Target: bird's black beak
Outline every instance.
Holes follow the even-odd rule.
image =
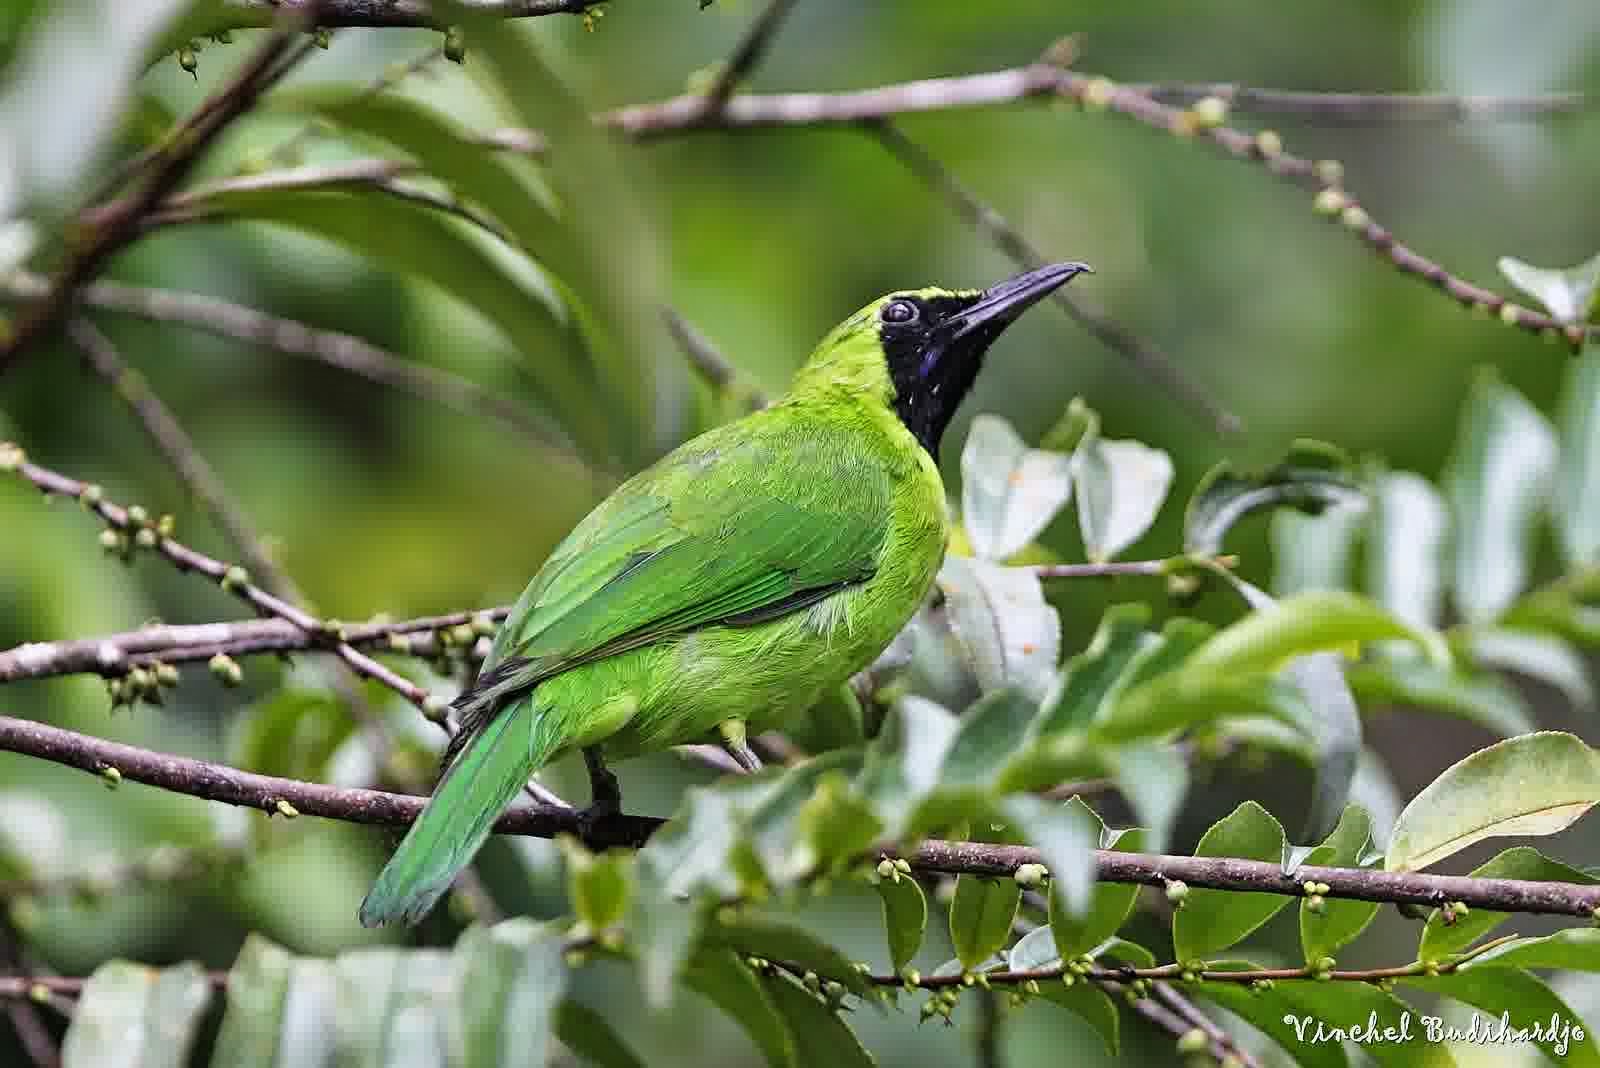
[[[1092,268],[1082,262],[1064,262],[1045,266],[999,282],[985,290],[979,300],[941,325],[950,331],[947,338],[952,341],[965,337],[987,324],[992,324],[1001,329],[1016,319],[1028,308],[1081,273],[1092,273]]]

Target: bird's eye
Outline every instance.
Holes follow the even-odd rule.
[[[883,322],[895,324],[906,324],[916,321],[920,313],[916,305],[908,300],[894,300],[884,306],[879,314]]]

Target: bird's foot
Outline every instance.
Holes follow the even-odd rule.
[[[723,747],[748,775],[762,770],[764,765],[760,758],[748,744],[746,725],[743,720],[730,719],[719,725]]]
[[[623,813],[620,786],[616,777],[605,765],[600,750],[596,747],[588,747],[582,750],[589,775],[592,799],[590,805],[578,812],[578,830],[580,838],[588,848],[598,851],[614,846],[639,845],[636,823]]]

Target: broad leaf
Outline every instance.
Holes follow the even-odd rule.
[[[213,1052],[213,1064],[242,1068],[273,1068],[277,1063],[284,1004],[288,988],[292,957],[287,951],[252,933],[246,940],[229,974],[226,1009],[221,1030]]]
[[[1173,936],[1178,961],[1203,960],[1235,944],[1275,915],[1290,899],[1281,895],[1190,888],[1183,905],[1173,916]],[[1279,863],[1284,854],[1285,836],[1280,823],[1256,802],[1245,802],[1205,832],[1196,847],[1195,855],[1253,859]]]
[[[1455,544],[1452,589],[1456,605],[1469,622],[1496,618],[1523,590],[1530,565],[1532,529],[1537,516],[1546,503],[1558,453],[1554,432],[1545,417],[1517,392],[1488,372],[1479,376],[1470,395],[1455,450],[1442,482],[1454,517]]]
[[[1313,515],[1332,505],[1361,506],[1365,497],[1344,471],[1346,460],[1335,448],[1319,442],[1297,441],[1284,461],[1263,473],[1237,475],[1226,461],[1211,470],[1201,481],[1189,503],[1184,520],[1184,545],[1189,552],[1213,556],[1221,551],[1226,534],[1239,520],[1258,510],[1282,506],[1293,507]]]
[[[62,1048],[63,1068],[114,1064],[128,1068],[184,1068],[211,998],[211,982],[199,965],[187,963],[160,970],[124,961],[112,961],[97,968],[87,981],[78,998]]]
[[[1041,982],[1041,994],[1045,999],[1070,1011],[1084,1020],[1101,1038],[1109,1055],[1116,1058],[1120,1043],[1120,1017],[1116,1006],[1105,992],[1088,981],[1079,981],[1068,987],[1057,980]]]
[[[944,788],[974,787],[985,790],[996,778],[1008,759],[1021,745],[1036,712],[1036,703],[1019,692],[1005,690],[992,693],[972,705],[961,717],[960,725],[943,758],[939,772],[939,785]]]
[[[1096,719],[1102,704],[1134,656],[1155,638],[1146,631],[1150,616],[1149,606],[1134,603],[1112,606],[1105,613],[1088,647],[1068,660],[1057,675],[1042,701],[1035,733],[1046,735],[1086,725]]]
[[[1478,1009],[1489,1018],[1478,1020],[1479,1033],[1486,1027],[1496,1034],[1502,1018],[1506,1019],[1509,1033],[1499,1044],[1516,1041],[1516,1031],[1528,1029],[1527,1037],[1555,1064],[1600,1067],[1600,1048],[1586,1028],[1573,1027],[1569,1034],[1550,1034],[1552,1022],[1575,1025],[1579,1019],[1572,1009],[1540,979],[1521,969],[1509,967],[1455,972],[1434,977],[1408,976],[1399,981],[1466,1003]],[[1539,1025],[1540,1033],[1532,1033],[1531,1026]]]
[[[913,959],[921,947],[926,930],[928,913],[926,898],[918,881],[910,875],[899,874],[898,877],[880,878],[876,886],[882,902],[886,938],[893,970],[898,973]]]
[[[474,927],[461,936],[454,950],[457,987],[454,993],[455,1015],[464,1063],[492,1065],[544,1064],[553,1045],[557,1008],[565,993],[567,975],[561,934],[521,917],[489,927]],[[403,1012],[398,1005],[390,1011],[398,1019]],[[424,982],[437,980],[425,972],[420,977]]]
[[[958,958],[965,970],[973,970],[994,955],[1009,941],[1021,894],[1021,886],[1010,878],[991,878],[962,873],[957,879],[955,894],[949,909],[949,933]]]
[[[1373,493],[1374,503],[1366,542],[1367,586],[1372,595],[1395,616],[1416,628],[1438,625],[1444,586],[1443,575],[1444,548],[1449,530],[1449,512],[1437,490],[1425,478],[1409,472],[1391,472],[1378,476]]]
[[[1074,798],[1065,803],[1048,801],[1024,795],[1003,798],[999,806],[1008,822],[1038,848],[1051,876],[1051,899],[1060,902],[1060,909],[1067,915],[1083,916],[1089,908],[1091,892],[1095,884],[1095,849],[1099,846],[1104,828],[1097,816],[1080,799]]]
[[[1066,454],[1029,449],[1004,418],[982,413],[973,419],[961,457],[962,485],[962,522],[976,558],[994,561],[1006,559],[1031,543],[1069,500],[1072,489],[1072,460]]]
[[[1049,902],[1050,925],[1058,957],[1071,958],[1084,954],[1116,934],[1131,912],[1140,890],[1139,885],[1103,882],[1094,884],[1087,911],[1071,908],[1065,895],[1058,893],[1058,884],[1052,884]],[[1075,797],[1067,802],[1068,807],[1079,811],[1081,818],[1093,821],[1098,827],[1098,847],[1126,852],[1141,852],[1145,846],[1145,836],[1141,827],[1115,832],[1108,831],[1095,813],[1080,799]]]
[[[1559,540],[1566,564],[1572,568],[1600,563],[1600,347],[1592,345],[1571,364],[1562,398],[1559,419],[1561,449],[1557,470],[1554,502]],[[1589,263],[1600,263],[1600,257]]]
[[[1029,569],[1003,566],[989,562],[948,555],[936,581],[944,596],[951,626],[984,693],[1013,686],[1037,702],[1047,690],[1060,655],[1061,628],[1056,610],[1046,603],[1038,577]]]
[[[1508,628],[1483,628],[1472,631],[1468,639],[1471,657],[1480,664],[1519,673],[1560,690],[1566,700],[1579,710],[1593,708],[1594,696],[1584,658],[1567,642],[1539,633]]]
[[[1173,464],[1167,453],[1133,440],[1106,440],[1095,434],[1086,437],[1072,455],[1072,471],[1077,483],[1077,506],[1080,530],[1088,558],[1096,562],[1111,559],[1138,540],[1154,521],[1170,487],[1173,475]]]
[[[1341,502],[1313,515],[1287,510],[1276,512],[1271,522],[1273,573],[1272,590],[1279,597],[1315,590],[1338,590],[1350,588],[1349,574],[1352,554],[1368,510],[1365,503]]]
[[[1591,928],[1568,928],[1543,937],[1518,939],[1490,949],[1474,957],[1462,966],[1462,971],[1503,967],[1561,969],[1588,972],[1600,971],[1600,929]]]
[[[696,953],[684,971],[683,980],[686,985],[718,1006],[749,1035],[771,1068],[797,1068],[796,1045],[785,1018],[776,1008],[768,991],[768,982],[755,974],[738,953],[725,947],[706,947]]]
[[[1544,306],[1552,318],[1565,324],[1583,323],[1594,307],[1596,291],[1600,284],[1600,254],[1580,264],[1564,269],[1539,268],[1510,256],[1502,256],[1497,262],[1498,269],[1512,284]]]
[[[1318,651],[1338,651],[1350,643],[1402,637],[1418,643],[1434,662],[1446,665],[1451,659],[1440,635],[1429,629],[1409,626],[1370,600],[1346,592],[1312,592],[1288,597],[1256,611],[1220,631],[1196,651],[1184,670],[1235,674],[1276,669],[1292,657]]]
[[[1531,732],[1537,728],[1522,694],[1496,674],[1465,671],[1461,665],[1446,669],[1413,658],[1397,659],[1388,656],[1346,668],[1346,678],[1359,701],[1368,708],[1386,703],[1454,715],[1508,737]]]
[[[1389,870],[1422,869],[1484,838],[1512,835],[1546,835],[1564,829],[1600,801],[1600,755],[1571,733],[1541,732],[1502,741],[1477,752],[1451,766],[1407,804],[1396,823],[1384,863]]]
[[[581,1003],[569,999],[563,1001],[556,1010],[555,1030],[559,1041],[595,1068],[644,1068],[644,1064],[615,1033],[604,1015]]]
[[[1313,911],[1305,900],[1300,903],[1299,923],[1302,948],[1306,961],[1313,962],[1324,956],[1331,956],[1362,933],[1380,909],[1379,903],[1344,899],[1325,899],[1320,912]],[[1371,819],[1364,809],[1353,805],[1346,808],[1338,824],[1323,842],[1305,857],[1304,863],[1318,866],[1357,867],[1372,850]]]
[[[820,977],[840,983],[853,993],[864,994],[868,989],[852,961],[836,948],[804,929],[778,919],[752,915],[742,915],[729,922],[719,922],[707,933],[712,943],[728,946],[742,953],[786,962],[817,973]]]
[[[1160,852],[1165,846],[1188,788],[1189,770],[1184,756],[1173,746],[1159,742],[1120,747],[1116,754],[1114,777],[1120,791],[1129,802],[1138,821],[1147,829],[1147,848]]]
[[[793,1037],[799,1065],[815,1065],[830,1068],[870,1068],[877,1062],[836,1012],[788,977],[776,976],[768,981],[767,992],[773,1006],[785,1020]]]
[[[1446,925],[1441,909],[1432,911],[1423,930],[1416,958],[1425,961],[1441,961],[1468,948],[1513,915],[1489,909],[1474,908],[1467,914]],[[1473,878],[1501,878],[1595,884],[1600,880],[1579,870],[1544,856],[1533,848],[1523,846],[1503,851],[1470,873]]]

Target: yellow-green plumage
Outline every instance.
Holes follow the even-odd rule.
[[[363,923],[414,922],[429,910],[487,837],[496,818],[535,770],[565,752],[596,746],[608,760],[716,738],[720,725],[737,720],[758,731],[790,723],[878,655],[920,605],[942,560],[947,532],[945,493],[930,449],[1004,319],[964,335],[974,365],[953,383],[933,380],[930,361],[903,345],[900,326],[881,321],[887,304],[910,302],[931,322],[938,307],[981,307],[982,294],[925,290],[876,300],[828,334],[778,404],[693,439],[623,484],[587,516],[554,551],[512,610],[495,641],[477,688],[457,702],[463,727],[434,796],[379,878],[360,910]],[[907,392],[926,385],[937,411],[931,439],[923,417],[908,418]]]

